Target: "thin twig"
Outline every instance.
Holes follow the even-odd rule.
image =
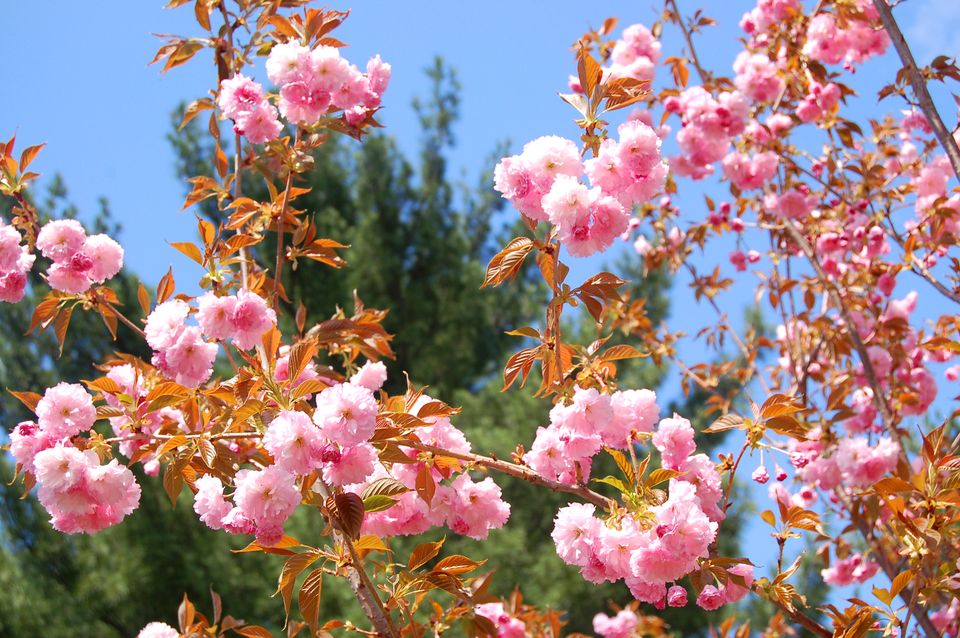
[[[671,6],[673,12],[676,16],[677,20],[677,24],[683,35],[688,47],[692,60],[694,66],[702,82],[706,85],[710,80],[710,74],[702,66],[697,55],[692,39],[691,34],[684,23],[678,7],[676,0],[667,0],[667,5]]]
[[[281,286],[283,259],[284,215],[288,204],[290,191],[292,186],[293,171],[289,169],[285,184],[285,187],[277,222],[277,244],[275,270],[274,274],[275,278],[275,283],[273,293],[273,306],[275,313],[279,308],[279,293]]]
[[[569,493],[578,496],[600,508],[606,509],[616,502],[584,486],[570,485],[545,478],[528,467],[476,454],[454,452],[417,442],[404,440],[396,442],[402,446],[445,457],[458,459],[476,464],[547,488],[553,491]]]
[[[727,316],[712,297],[706,295],[707,301],[715,311],[721,324],[732,337],[739,350],[744,358],[745,362],[749,363],[754,375],[759,381],[765,393],[770,394],[771,390],[769,386],[756,365],[756,360],[751,358],[751,353],[749,349],[729,322]],[[696,271],[689,262],[684,261],[684,264],[691,276],[696,282],[697,276]]]
[[[108,308],[119,321],[138,334],[141,338],[145,338],[145,332],[131,321],[110,304],[104,304],[104,307]]]
[[[883,391],[865,346],[857,331],[856,326],[837,289],[818,261],[813,247],[792,223],[786,223],[782,227],[802,251],[825,287],[827,293],[836,308],[845,322],[846,331],[861,361],[868,383],[873,391],[874,400],[886,428],[899,439],[900,433],[896,429],[893,416],[885,400]]]
[[[926,117],[940,145],[946,153],[956,175],[960,180],[960,149],[956,140],[947,129],[936,107],[928,90],[926,82],[898,25],[886,0],[873,0],[884,28],[887,32],[902,62],[916,98],[918,105]]]
[[[907,605],[909,610],[916,619],[917,623],[923,628],[925,635],[929,638],[937,638],[942,635],[932,623],[925,609],[916,604],[914,588],[908,585],[900,591],[899,596]],[[873,557],[887,576],[892,581],[898,574],[897,569],[889,560],[881,543],[872,533],[870,528],[864,519],[857,517],[856,525],[861,534],[868,543],[876,545],[878,551],[873,552]]]

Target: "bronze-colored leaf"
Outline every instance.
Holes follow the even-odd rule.
[[[703,431],[706,433],[716,433],[739,428],[745,424],[745,420],[742,416],[731,413],[722,416],[713,422],[714,423]]]
[[[33,392],[8,390],[8,393],[15,397],[29,409],[34,412],[36,411],[36,407],[39,401],[42,397],[40,394]]]
[[[456,554],[446,557],[440,560],[432,569],[433,572],[443,572],[457,575],[469,572],[485,563],[487,561],[475,561],[463,555]]]
[[[436,490],[436,483],[432,472],[432,468],[426,465],[422,465],[417,473],[415,485],[417,493],[428,505],[431,504]]]
[[[437,556],[443,544],[445,539],[441,539],[440,541],[423,543],[417,546],[410,555],[407,566],[410,571],[418,568]]]
[[[204,264],[203,256],[199,248],[191,242],[171,242],[170,245],[186,256],[200,265]]]
[[[533,241],[526,237],[516,237],[507,246],[493,257],[489,263],[481,288],[493,285],[495,286],[514,277],[519,272],[524,260],[534,247]]]
[[[298,597],[298,605],[303,618],[310,628],[311,632],[316,633],[317,629],[322,589],[323,568],[316,568],[307,575],[302,584]]]
[[[281,594],[283,600],[286,616],[289,617],[289,613],[293,590],[297,576],[303,571],[317,560],[318,555],[311,551],[303,553],[297,554],[290,557],[285,561],[278,579],[278,585],[276,593]]]
[[[649,356],[649,353],[644,353],[629,345],[622,344],[613,346],[604,351],[600,358],[601,361],[610,361]]]
[[[360,535],[360,531],[365,515],[363,502],[359,495],[349,492],[345,492],[335,495],[334,500],[336,504],[337,516],[341,526],[342,531],[351,539],[357,539]]]
[[[163,276],[158,284],[157,291],[157,303],[159,304],[165,302],[173,294],[175,287],[175,282],[172,271],[172,267],[170,267],[167,273]]]

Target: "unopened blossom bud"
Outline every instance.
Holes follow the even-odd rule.
[[[751,476],[753,480],[760,484],[764,484],[768,482],[770,478],[770,476],[764,465],[759,465],[754,471]]]
[[[671,607],[681,607],[686,606],[688,599],[686,590],[681,586],[675,585],[670,587],[667,594],[667,604]]]

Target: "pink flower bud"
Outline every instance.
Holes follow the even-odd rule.
[[[768,482],[770,478],[769,474],[764,465],[759,465],[754,471],[751,476],[753,480],[760,484],[764,484]]]
[[[686,590],[681,586],[675,585],[670,587],[667,594],[667,604],[671,607],[681,607],[686,606],[688,599]]]

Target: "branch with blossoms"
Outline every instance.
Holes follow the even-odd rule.
[[[476,452],[454,421],[460,411],[412,385],[393,397],[383,390],[392,336],[381,325],[387,311],[356,303],[312,327],[295,311],[296,334],[283,335],[279,319],[294,305],[282,283],[285,264],[303,258],[342,268],[344,244],[322,236],[298,202],[312,153],[335,133],[361,139],[374,126],[391,68],[375,56],[363,72],[344,57],[333,33],[348,14],[284,2],[195,2],[200,37],[170,36],[155,58],[169,71],[208,49],[218,69],[216,90],[187,107],[184,123],[208,111],[217,175],[195,177],[183,208],[213,200],[225,222],[198,221],[198,240],[171,244],[200,268],[201,296],[177,293],[172,270],[158,282],[155,298],[140,285],[143,327],[123,315],[108,282],[122,267],[123,251],[111,237],[88,234],[76,220],[40,221],[25,195],[38,145],[15,155],[15,138],[0,147],[0,193],[13,199],[12,219],[0,227],[0,299],[15,303],[24,297],[28,273],[39,260],[51,291],[36,307],[30,330],[53,328],[62,346],[75,310],[98,312],[114,337],[120,324],[142,336],[154,355],[149,362],[121,353],[102,364],[102,377],[15,394],[37,417],[13,428],[10,445],[18,470],[62,533],[95,532],[119,523],[139,506],[140,490],[129,465],[161,479],[172,504],[189,490],[200,522],[213,529],[254,538],[243,551],[283,556],[279,585],[289,635],[346,630],[372,636],[439,634],[459,624],[467,635],[560,635],[560,615],[490,594],[491,574],[476,574],[483,561],[441,553],[443,541],[420,543],[407,557],[396,557],[389,539],[438,529],[480,540],[507,523],[511,510],[492,474],[505,474],[572,497],[556,514],[552,535],[559,557],[592,583],[621,582],[637,603],[593,619],[601,636],[663,635],[663,623],[639,613],[639,604],[716,610],[754,594],[780,607],[767,629],[780,632],[787,619],[819,636],[908,635],[955,635],[958,631],[958,443],[945,423],[914,437],[911,418],[927,416],[939,391],[931,369],[960,353],[960,323],[948,312],[917,329],[918,292],[894,297],[900,272],[914,270],[946,297],[956,297],[960,262],[950,255],[960,236],[960,194],[951,183],[955,150],[921,85],[911,83],[923,110],[871,120],[869,132],[847,117],[848,72],[885,52],[892,37],[912,79],[954,80],[960,72],[945,59],[918,70],[886,6],[866,0],[823,1],[807,13],[799,0],[761,0],[740,22],[746,36],[730,79],[707,69],[695,51],[695,35],[715,22],[698,11],[688,20],[676,0],[666,0],[661,23],[629,26],[614,40],[614,18],[575,42],[576,73],[561,98],[574,109],[579,140],[542,136],[496,164],[494,187],[517,208],[527,229],[492,258],[481,286],[507,285],[531,258],[551,293],[540,325],[511,330],[525,345],[504,364],[504,391],[540,372],[538,395],[553,400],[548,423],[506,460]],[[653,326],[615,273],[600,272],[572,284],[564,257],[594,256],[638,231],[635,247],[645,269],[689,273],[697,302],[704,298],[720,322],[698,332],[709,352],[721,353],[728,336],[739,352],[739,361],[683,363],[677,353],[682,334]],[[618,387],[623,361],[645,357],[676,362],[721,413],[705,434],[741,431],[741,450],[712,459],[697,449],[693,425],[681,415],[663,415],[654,391]],[[759,514],[776,544],[777,566],[768,576],[758,574],[751,558],[718,553],[736,475],[756,453],[761,457],[750,478],[769,487],[772,506]],[[711,261],[723,236],[737,247],[728,257],[735,274],[756,268],[757,295],[782,322],[774,339],[731,327],[720,296],[737,282]],[[871,582],[873,599],[819,607],[833,629],[818,621],[792,580],[802,561],[788,553],[801,537],[816,543],[823,581],[835,587]],[[216,597],[211,621],[183,600],[179,629],[153,623],[140,632],[146,638],[195,634],[262,636],[266,630],[222,617]],[[323,580],[346,579],[372,628],[319,617]],[[709,179],[727,183],[729,202],[704,196],[706,215],[681,229],[680,182]],[[316,509],[326,523],[315,539],[292,539],[283,528],[297,507]],[[572,343],[561,319],[583,307],[597,328],[591,344]],[[664,24],[679,26],[690,57],[661,56]],[[766,398],[759,403],[719,392],[722,381],[741,389],[756,378]],[[269,196],[262,202],[245,195],[244,184],[262,176]],[[234,130],[232,170],[220,135],[227,119]],[[234,376],[215,379],[212,367],[223,349]],[[616,474],[593,476],[601,458],[617,466]],[[727,622],[718,631],[747,636],[751,628]],[[901,77],[880,95],[906,95]],[[267,85],[256,80],[257,57],[264,56]],[[659,64],[671,70],[666,86],[655,85]],[[302,621],[291,619],[294,592]],[[636,344],[610,342],[618,332]],[[690,86],[691,63],[702,84]],[[901,219],[911,204],[917,219]],[[272,232],[276,250],[263,249]]]
[[[957,195],[946,199],[949,165],[943,158],[921,163],[936,147],[921,139],[913,143],[911,131],[936,132],[917,111],[909,113],[900,131],[888,121],[872,125],[876,151],[865,151],[860,126],[842,116],[840,102],[853,93],[828,66],[844,62],[848,70],[885,50],[889,40],[880,26],[880,15],[870,3],[820,3],[809,16],[798,2],[762,2],[740,22],[749,38],[730,79],[707,72],[697,56],[692,33],[715,22],[698,11],[689,21],[674,1],[666,2],[663,18],[680,26],[691,59],[666,58],[676,87],[646,94],[643,104],[665,109],[658,131],[649,112],[636,111],[630,120],[646,122],[649,136],[668,137],[664,124],[673,113],[681,116],[677,155],[668,159],[672,173],[664,188],[675,193],[674,178],[706,179],[719,161],[736,204],[705,198],[710,219],[685,231],[670,225],[677,211],[670,201],[658,205],[628,203],[640,215],[619,228],[653,230],[657,245],[641,237],[636,246],[648,267],[686,268],[716,311],[716,295],[734,282],[717,274],[702,279],[689,262],[692,247],[706,248],[712,237],[733,231],[742,246],[748,228],[769,229],[773,267],[763,276],[757,299],[767,297],[784,322],[777,342],[756,339],[748,346],[726,325],[720,325],[751,363],[762,349],[776,350],[786,365],[769,371],[773,390],[803,387],[804,395],[755,407],[753,418],[726,415],[707,431],[744,430],[748,452],[785,453],[804,487],[792,497],[779,483],[772,490],[786,529],[816,530],[824,551],[834,544],[840,565],[824,569],[824,577],[837,586],[867,580],[882,566],[893,586],[874,590],[887,610],[864,603],[846,611],[826,610],[836,627],[868,629],[877,613],[888,617],[888,633],[916,618],[926,636],[939,632],[923,606],[921,589],[941,606],[937,616],[941,629],[953,622],[950,587],[937,586],[937,568],[926,562],[922,577],[890,560],[884,537],[897,538],[901,531],[869,532],[881,522],[874,513],[864,522],[862,506],[875,496],[887,508],[891,473],[915,491],[924,472],[907,454],[912,440],[903,419],[926,413],[937,390],[924,361],[952,358],[956,323],[942,317],[934,337],[917,334],[908,324],[916,305],[916,293],[886,302],[902,269],[914,270],[948,298],[956,293],[930,270],[956,241]],[[583,163],[597,194],[619,197],[616,179],[637,180],[629,154],[598,125],[589,105],[624,76],[649,83],[660,57],[659,25],[629,27],[620,41],[607,42],[610,20],[577,42],[579,76],[570,77],[574,96],[561,96],[580,112],[584,149],[598,156]],[[570,253],[577,256],[583,237],[600,237],[609,224],[589,200],[566,196],[566,181],[542,176],[542,167],[570,166],[537,147],[549,138],[532,142],[518,158],[508,158],[497,168],[513,180],[499,179],[496,187],[527,217],[540,205],[558,237],[569,219],[581,219],[580,235],[563,237]],[[876,563],[850,550],[842,535],[828,537],[811,508],[820,489],[842,506],[839,516],[853,519]],[[920,223],[907,224],[902,241],[903,265],[887,258],[890,214],[913,191]],[[759,582],[755,589],[793,615],[802,596],[784,583],[793,570],[780,570],[776,580]],[[818,128],[827,138],[823,157],[810,157],[789,134],[804,124]],[[623,313],[627,305],[613,300],[608,307],[647,344],[657,339],[650,327]],[[940,438],[923,459],[937,468],[951,461],[953,449]],[[736,250],[729,259],[738,272],[763,260],[761,252]],[[923,514],[939,531],[917,545],[937,544],[951,524],[933,510]],[[955,77],[956,69],[940,58],[923,74],[941,80]],[[703,388],[711,387],[697,371],[699,366],[681,366]],[[950,490],[950,479],[926,487],[941,496]],[[896,136],[905,142],[899,161],[888,140]],[[704,85],[688,88],[690,62]],[[898,594],[907,607],[902,617],[889,604]],[[906,169],[912,183],[905,187],[891,176]],[[771,476],[761,464],[752,476],[763,484]],[[822,398],[806,390],[812,381],[821,387]],[[605,170],[600,176],[589,172],[601,160]],[[602,69],[596,82],[583,69]],[[777,482],[790,476],[777,464]],[[806,269],[790,265],[798,257],[806,261]],[[740,458],[725,461],[728,470],[739,465]],[[924,564],[922,549],[910,565]],[[522,336],[539,339],[539,333],[523,330]],[[742,219],[747,213],[757,214],[757,223]],[[911,578],[927,584],[907,588]],[[779,549],[792,534],[783,531]]]

